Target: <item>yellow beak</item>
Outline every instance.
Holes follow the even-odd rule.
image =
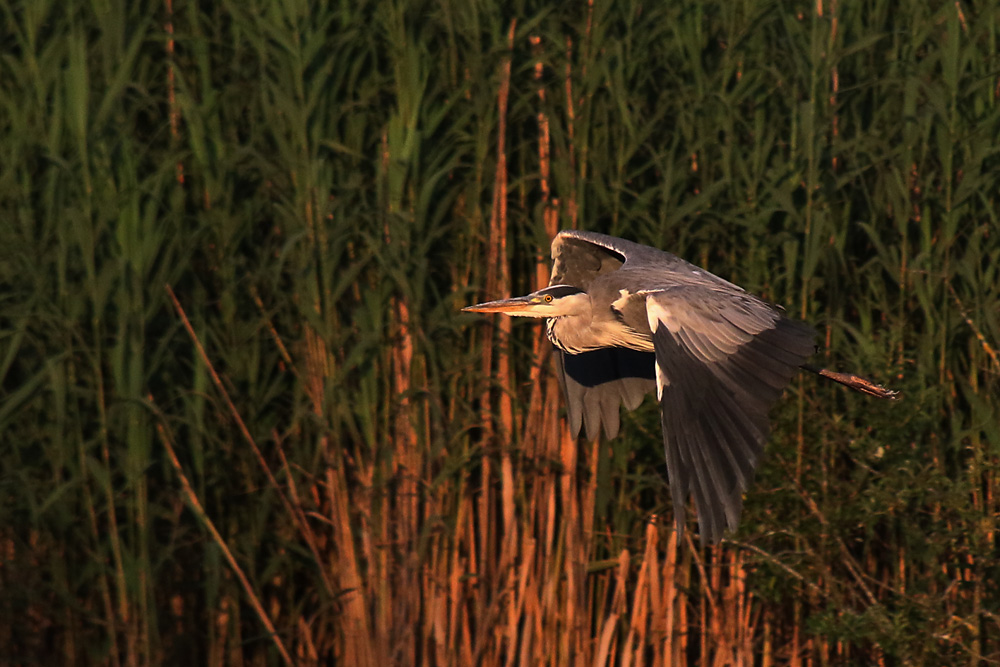
[[[470,306],[463,308],[462,311],[467,312],[490,313],[500,313],[511,314],[525,311],[530,309],[538,303],[530,297],[525,296],[498,300]]]

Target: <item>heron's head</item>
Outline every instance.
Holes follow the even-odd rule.
[[[590,310],[590,297],[586,292],[578,287],[565,285],[554,285],[524,296],[483,303],[463,308],[466,312],[501,313],[514,316],[544,318],[555,318],[579,314]]]

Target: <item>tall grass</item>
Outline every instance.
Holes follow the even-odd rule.
[[[995,525],[998,508],[1000,292],[997,206],[1000,69],[997,3],[607,3],[343,2],[0,2],[5,56],[0,61],[0,587],[0,654],[10,663],[137,664],[977,664],[1000,661]],[[739,532],[721,547],[704,550],[674,534],[655,405],[642,406],[613,441],[573,442],[562,423],[548,348],[536,326],[462,316],[465,303],[533,289],[547,279],[547,243],[557,228],[598,229],[671,250],[759,293],[821,329],[823,364],[868,373],[905,393],[903,403],[878,403],[802,377],[773,414],[773,433]]]

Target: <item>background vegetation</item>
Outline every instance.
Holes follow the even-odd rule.
[[[1000,502],[999,360],[1000,12],[996,2],[697,0],[556,3],[451,1],[165,0],[0,0],[0,654],[6,664],[820,664],[979,664],[1000,662],[1000,590],[995,518]],[[871,375],[904,393],[902,403],[877,402],[804,376],[773,413],[774,431],[739,531],[721,547],[704,550],[675,536],[652,402],[626,420],[623,436],[611,442],[571,442],[559,416],[560,397],[539,328],[459,314],[461,305],[535,288],[547,280],[547,243],[558,227],[601,230],[669,249],[778,302],[824,331],[821,364]]]

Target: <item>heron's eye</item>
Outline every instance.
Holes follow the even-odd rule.
[[[553,299],[552,295],[545,295],[543,298],[546,303],[550,303],[554,300]]]

